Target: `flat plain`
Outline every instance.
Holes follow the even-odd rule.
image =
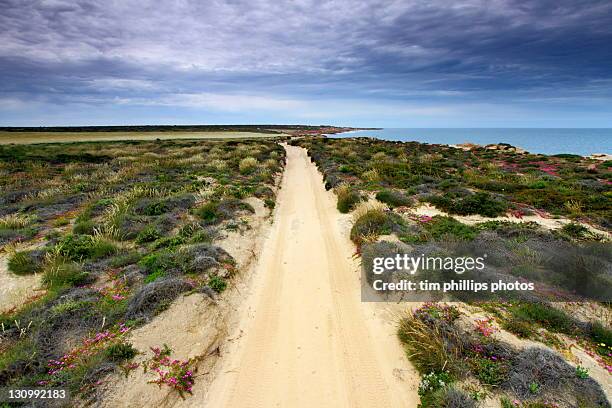
[[[137,132],[131,131],[109,132],[14,132],[0,131],[0,144],[20,144],[53,143],[80,142],[103,141],[140,140],[145,141],[177,139],[233,139],[256,138],[264,138],[282,136],[282,134],[233,131],[203,131],[199,132],[187,131],[152,131]]]

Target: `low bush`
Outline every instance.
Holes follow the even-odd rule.
[[[506,380],[508,367],[503,361],[497,360],[492,360],[489,358],[479,357],[475,357],[469,360],[472,372],[481,383],[490,386],[497,386]]]
[[[600,344],[602,343],[608,346],[612,346],[612,330],[606,327],[599,322],[595,322],[589,325],[589,336],[595,343]]]
[[[478,402],[474,400],[471,396],[451,385],[452,386],[447,386],[441,387],[434,392],[421,396],[421,402],[419,406],[421,408],[475,408],[479,406]]]
[[[176,278],[169,278],[146,284],[141,288],[129,299],[126,314],[126,319],[136,319],[140,318],[149,319],[165,309],[168,305],[182,293],[192,290],[192,286],[183,280]]]
[[[157,249],[164,248],[173,249],[185,243],[186,239],[181,236],[174,236],[172,237],[163,237],[155,241],[152,245],[152,249]]]
[[[204,221],[211,224],[219,221],[222,215],[219,210],[219,206],[218,202],[209,202],[196,209],[196,214]]]
[[[85,283],[89,275],[81,270],[78,264],[59,254],[56,254],[48,259],[43,270],[43,282],[49,289],[55,289],[66,285],[71,286]]]
[[[580,224],[576,223],[568,223],[561,228],[561,232],[571,238],[578,239],[582,238],[589,234],[589,229],[584,226]]]
[[[110,266],[114,268],[118,268],[137,263],[142,257],[140,253],[136,251],[131,251],[126,253],[118,255],[114,257],[110,260]]]
[[[90,220],[85,220],[87,221],[81,221],[75,224],[73,228],[73,233],[79,235],[93,235],[96,225],[94,222]]]
[[[140,231],[136,237],[136,242],[140,244],[151,242],[161,238],[161,233],[154,227],[156,226],[149,226]]]
[[[239,171],[243,174],[249,174],[253,172],[257,167],[258,163],[257,159],[256,159],[252,157],[249,157],[242,159],[239,164]]]
[[[352,241],[358,244],[362,243],[365,240],[372,240],[382,234],[391,233],[394,223],[391,216],[381,209],[372,209],[360,216],[355,222],[350,232],[350,237]]]
[[[221,277],[215,275],[215,276],[211,277],[208,282],[208,286],[218,293],[219,293],[223,292],[226,288],[227,286],[227,282]]]
[[[417,312],[414,314],[410,313],[400,320],[398,335],[405,348],[409,358],[419,372],[423,374],[447,372],[452,375],[458,377],[462,375],[465,370],[463,355],[464,350],[465,336],[450,322],[443,318],[428,317]]]
[[[169,211],[169,207],[165,202],[160,200],[161,201],[156,201],[149,203],[142,209],[142,213],[143,215],[152,216],[156,216],[161,215]]]
[[[145,277],[144,282],[147,283],[151,283],[166,277],[166,273],[165,270],[161,269],[156,269],[156,270]]]
[[[116,362],[120,362],[134,358],[138,354],[138,350],[137,350],[129,343],[115,343],[110,346],[104,350],[106,357],[111,361]]]
[[[335,189],[337,197],[337,209],[342,213],[347,213],[351,211],[355,206],[355,205],[361,201],[361,198],[358,192],[352,189],[347,185],[341,185]]]
[[[564,312],[542,303],[530,302],[525,302],[511,308],[511,312],[515,318],[521,319],[526,322],[535,322],[541,325],[545,328],[550,331],[570,334],[574,333],[576,329],[576,325],[573,319]]]
[[[451,217],[435,215],[430,221],[423,223],[423,227],[430,233],[432,237],[438,239],[443,237],[446,235],[451,235],[464,240],[472,240],[476,237],[477,233],[476,229],[472,227],[462,223]]]
[[[470,215],[477,214],[488,217],[496,217],[505,214],[508,208],[508,204],[500,199],[494,198],[491,194],[484,192],[479,192],[458,198],[448,194],[434,196],[430,196],[426,199],[436,207],[451,214],[464,215]]]
[[[66,236],[58,243],[58,247],[61,254],[74,261],[78,261],[86,259],[98,259],[116,253],[117,247],[112,243],[105,239],[88,235],[74,235],[70,234]]]
[[[528,321],[515,316],[511,316],[511,317],[503,321],[502,326],[504,329],[516,335],[521,338],[531,338],[535,333],[532,323]]]
[[[160,275],[164,273],[169,270],[176,270],[179,268],[179,264],[174,254],[166,250],[158,251],[145,256],[139,261],[139,266],[143,268],[149,275],[153,274]]]
[[[32,250],[28,251],[23,251],[15,252],[10,258],[8,262],[8,270],[18,275],[24,275],[37,273],[41,271],[44,263],[44,258],[45,252],[42,250]]]
[[[552,402],[561,402],[566,406],[582,406],[589,407],[610,406],[600,385],[590,378],[581,378],[577,377],[575,368],[563,360],[563,358],[554,352],[543,348],[527,348],[512,359],[512,364],[508,374],[508,379],[500,387],[504,389],[511,390],[518,398],[531,400],[536,393],[540,399]]]
[[[376,199],[388,205],[392,208],[397,207],[408,206],[412,205],[412,200],[401,192],[392,190],[382,190],[376,194]]]

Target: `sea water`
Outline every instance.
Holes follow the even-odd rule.
[[[332,137],[356,137],[369,136],[385,140],[398,141],[415,141],[434,144],[459,144],[469,142],[481,145],[501,143],[507,143],[524,149],[532,153],[553,154],[567,153],[582,155],[589,155],[595,153],[601,153],[612,154],[612,128],[578,128],[574,129],[532,128],[396,128],[384,128],[386,129],[354,131],[328,136]]]

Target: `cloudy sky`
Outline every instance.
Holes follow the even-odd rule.
[[[247,123],[300,123],[395,127],[612,127],[612,3],[608,1],[542,0],[522,1],[370,0],[366,1],[272,0],[138,1],[116,0],[0,0],[0,126],[32,125]]]

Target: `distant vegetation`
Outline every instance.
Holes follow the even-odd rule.
[[[511,214],[518,218],[538,212],[553,216],[565,216],[581,222],[591,222],[604,229],[612,230],[612,163],[589,159],[574,155],[561,155],[551,156],[475,148],[471,152],[440,145],[431,145],[414,142],[395,142],[361,138],[348,139],[304,138],[291,143],[307,148],[310,156],[324,175],[327,189],[335,188],[342,184],[350,185],[353,191],[371,192],[391,207],[408,206],[413,201],[428,202],[449,214],[466,215],[476,214],[489,217]],[[344,209],[346,196],[339,195],[339,205]]]

